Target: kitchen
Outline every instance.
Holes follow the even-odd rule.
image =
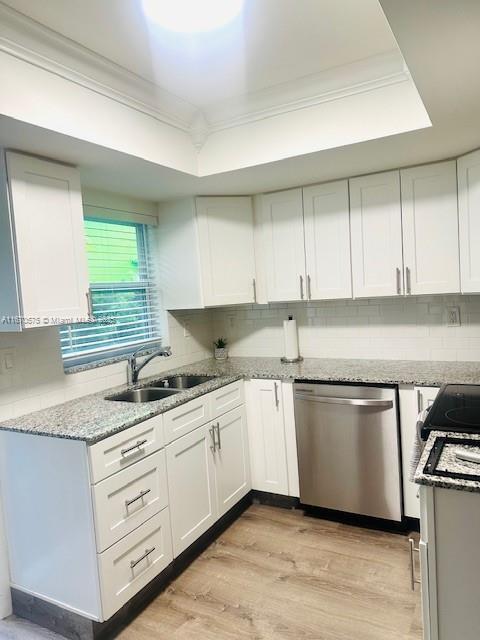
[[[10,0],[0,3],[0,63],[4,89],[0,103],[0,487],[0,637],[39,638],[259,637],[476,639],[480,618],[475,606],[478,570],[478,419],[476,390],[480,380],[480,263],[476,250],[480,236],[480,145],[476,75],[478,8],[474,2],[302,1],[296,9],[286,0],[207,2],[199,13],[194,3],[123,0],[114,8],[97,2]]]

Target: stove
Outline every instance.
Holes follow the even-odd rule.
[[[429,433],[433,430],[467,434],[471,433],[480,434],[480,385],[456,384],[447,384],[442,386],[433,404],[425,414],[418,426],[420,438],[424,441],[428,440]]]

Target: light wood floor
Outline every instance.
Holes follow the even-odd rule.
[[[253,505],[135,620],[120,635],[121,640],[411,640],[421,640],[420,592],[412,593],[409,585],[408,542],[405,536],[367,530],[303,516],[301,512]]]

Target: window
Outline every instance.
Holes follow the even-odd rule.
[[[158,293],[153,276],[153,269],[149,238],[151,228],[142,224],[98,219],[87,217],[85,221],[86,244],[93,316],[95,321],[64,326],[60,328],[61,351],[66,364],[71,366],[112,356],[127,354],[143,343],[160,340],[160,317],[158,303]]]

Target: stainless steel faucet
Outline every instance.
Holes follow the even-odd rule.
[[[127,372],[127,384],[137,384],[139,373],[152,359],[158,356],[168,357],[172,355],[171,347],[162,347],[151,354],[139,364],[137,362],[137,354],[141,351],[145,351],[148,347],[146,346],[142,346],[128,357]]]

